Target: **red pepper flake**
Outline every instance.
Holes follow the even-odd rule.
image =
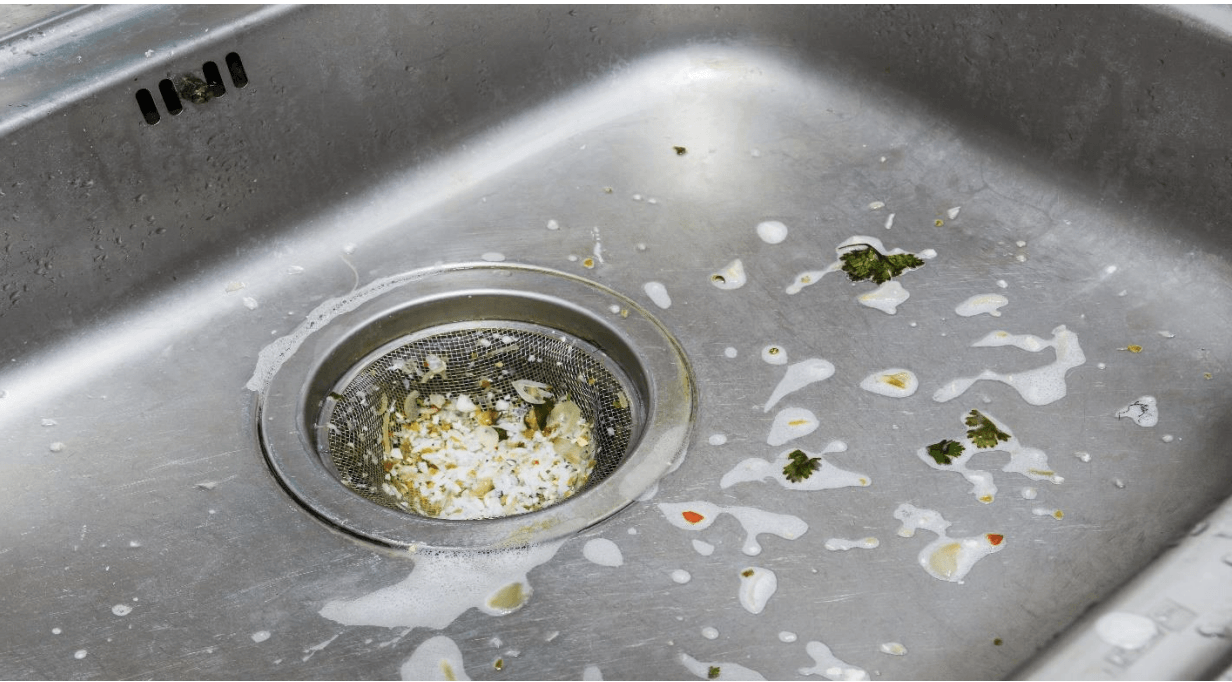
[[[686,511],[681,514],[684,520],[691,524],[697,524],[704,520],[705,516],[693,511]]]
[[[1004,536],[999,534],[987,534],[986,537],[990,543],[994,546],[996,546],[1002,543],[1004,539]]]

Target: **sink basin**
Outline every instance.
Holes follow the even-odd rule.
[[[805,678],[1210,677],[1228,665],[1232,603],[1229,420],[1232,294],[1226,219],[1232,188],[1229,18],[1221,11],[1114,7],[392,7],[100,6],[38,16],[0,41],[0,461],[4,619],[2,678],[385,678],[464,673],[477,679]],[[354,517],[310,508],[295,477],[275,475],[261,429],[280,428],[311,457],[313,409],[279,370],[292,360],[315,368],[380,295],[413,295],[440,272],[509,270],[587,284],[628,302],[578,312],[614,332],[642,317],[680,345],[697,401],[671,432],[682,440],[624,502],[529,549],[483,555],[354,531]],[[854,255],[881,262],[897,249],[917,256],[885,283],[850,280]],[[799,484],[782,474],[797,450],[817,468]],[[273,403],[307,411],[301,426],[268,421]]]

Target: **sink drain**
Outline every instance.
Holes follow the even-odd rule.
[[[570,275],[528,267],[487,265],[429,270],[373,286],[330,308],[345,311],[310,325],[297,349],[285,356],[261,395],[259,431],[267,461],[287,492],[309,511],[339,530],[393,547],[482,548],[514,546],[561,537],[597,523],[627,506],[669,469],[686,445],[694,410],[694,392],[685,357],[676,343],[644,309],[614,291]]]
[[[534,511],[561,502],[612,474],[626,458],[631,432],[641,424],[642,412],[629,396],[636,395],[618,367],[598,349],[559,330],[525,323],[490,322],[453,324],[427,329],[379,350],[344,377],[326,399],[316,440],[326,462],[332,463],[342,483],[377,504],[429,516],[449,518],[490,518]]]

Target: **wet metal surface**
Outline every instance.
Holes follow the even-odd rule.
[[[1226,154],[1232,49],[1211,21],[1135,8],[406,7],[257,9],[227,6],[95,10],[0,44],[0,566],[5,566],[0,676],[15,678],[395,678],[424,641],[449,636],[473,679],[576,678],[593,665],[609,678],[694,678],[689,661],[792,679],[816,664],[819,641],[844,663],[887,678],[988,678],[1008,675],[1073,637],[1065,629],[1180,539],[1228,496],[1229,244],[1225,232],[1232,168]],[[471,608],[441,628],[342,624],[339,604],[399,585],[431,560],[377,550],[305,514],[271,476],[258,443],[253,378],[261,350],[371,286],[420,267],[501,260],[584,276],[641,303],[681,344],[692,365],[700,402],[686,457],[654,493],[521,569],[534,593],[522,609],[501,617]],[[916,450],[961,435],[972,408],[995,416],[1022,445],[1043,450],[1062,484],[1001,471],[1007,454],[977,454],[969,466],[990,472],[999,492],[982,504],[961,475],[929,467]],[[895,279],[911,294],[892,316],[856,301],[877,287],[833,273],[790,295],[799,273],[829,267],[842,240],[862,235],[932,259]],[[1054,362],[1056,351],[971,345],[997,330],[1051,340],[1063,324],[1086,356],[1065,375],[1065,397],[1033,406],[1008,384],[983,380],[952,401],[934,401],[935,391],[987,369],[1008,377]],[[899,537],[901,504],[939,511],[954,538],[1000,536],[1005,546],[978,561],[961,584],[934,579],[916,560],[934,534]],[[796,447],[817,454],[834,440],[847,445],[821,457],[872,484],[804,492],[766,481],[719,485],[746,458],[772,459]],[[236,53],[251,82],[172,116],[159,97],[158,82],[196,75]],[[807,532],[760,536],[761,553],[748,554],[740,507],[798,517]],[[763,408],[790,365],[813,357],[834,364],[834,373]],[[860,389],[863,378],[888,368],[909,368],[920,380],[914,396],[893,399]],[[779,446],[766,443],[777,413],[791,407],[815,414],[817,430]],[[684,530],[658,506],[704,502],[730,510],[703,530]],[[740,601],[750,567],[775,574],[778,588],[756,615]],[[1104,675],[1124,675],[1174,631],[1164,626],[1132,658],[1099,649]],[[1158,425],[1144,428],[1114,414],[1145,395],[1157,398]],[[999,315],[959,316],[959,303],[989,292],[1008,298]],[[621,566],[595,564],[583,549],[594,538],[617,545]],[[713,282],[739,258],[748,283],[731,290]],[[1204,611],[1229,599],[1214,593],[1178,631],[1213,623]],[[147,125],[134,95],[152,91],[161,121]],[[756,227],[771,220],[787,226],[786,239],[770,244]],[[826,540],[868,538],[879,545],[833,552]],[[778,346],[787,364],[763,362],[766,346]]]

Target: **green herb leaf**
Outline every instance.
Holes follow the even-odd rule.
[[[530,408],[526,414],[525,421],[528,427],[533,431],[541,431],[546,428],[548,419],[555,405],[555,401],[550,398],[545,398],[543,403],[530,405]]]
[[[927,452],[939,465],[946,466],[951,464],[952,460],[960,456],[964,450],[963,444],[950,440],[942,440],[940,442],[927,446]]]
[[[820,458],[809,458],[802,450],[797,449],[791,452],[788,456],[791,461],[784,467],[783,472],[784,476],[791,482],[798,483],[810,477],[812,473],[820,467]]]
[[[719,677],[721,673],[719,666],[710,666],[707,675],[708,679],[715,679]]]
[[[863,246],[863,248],[846,251],[839,256],[843,264],[842,268],[852,282],[871,281],[877,284],[882,284],[899,275],[905,270],[921,267],[926,263],[913,254],[884,255],[870,245],[848,245],[852,246]]]
[[[964,421],[965,424],[973,428],[967,431],[967,436],[978,448],[985,449],[996,447],[999,441],[1009,441],[1011,436],[1007,433],[998,429],[992,420],[978,411],[973,409]]]

